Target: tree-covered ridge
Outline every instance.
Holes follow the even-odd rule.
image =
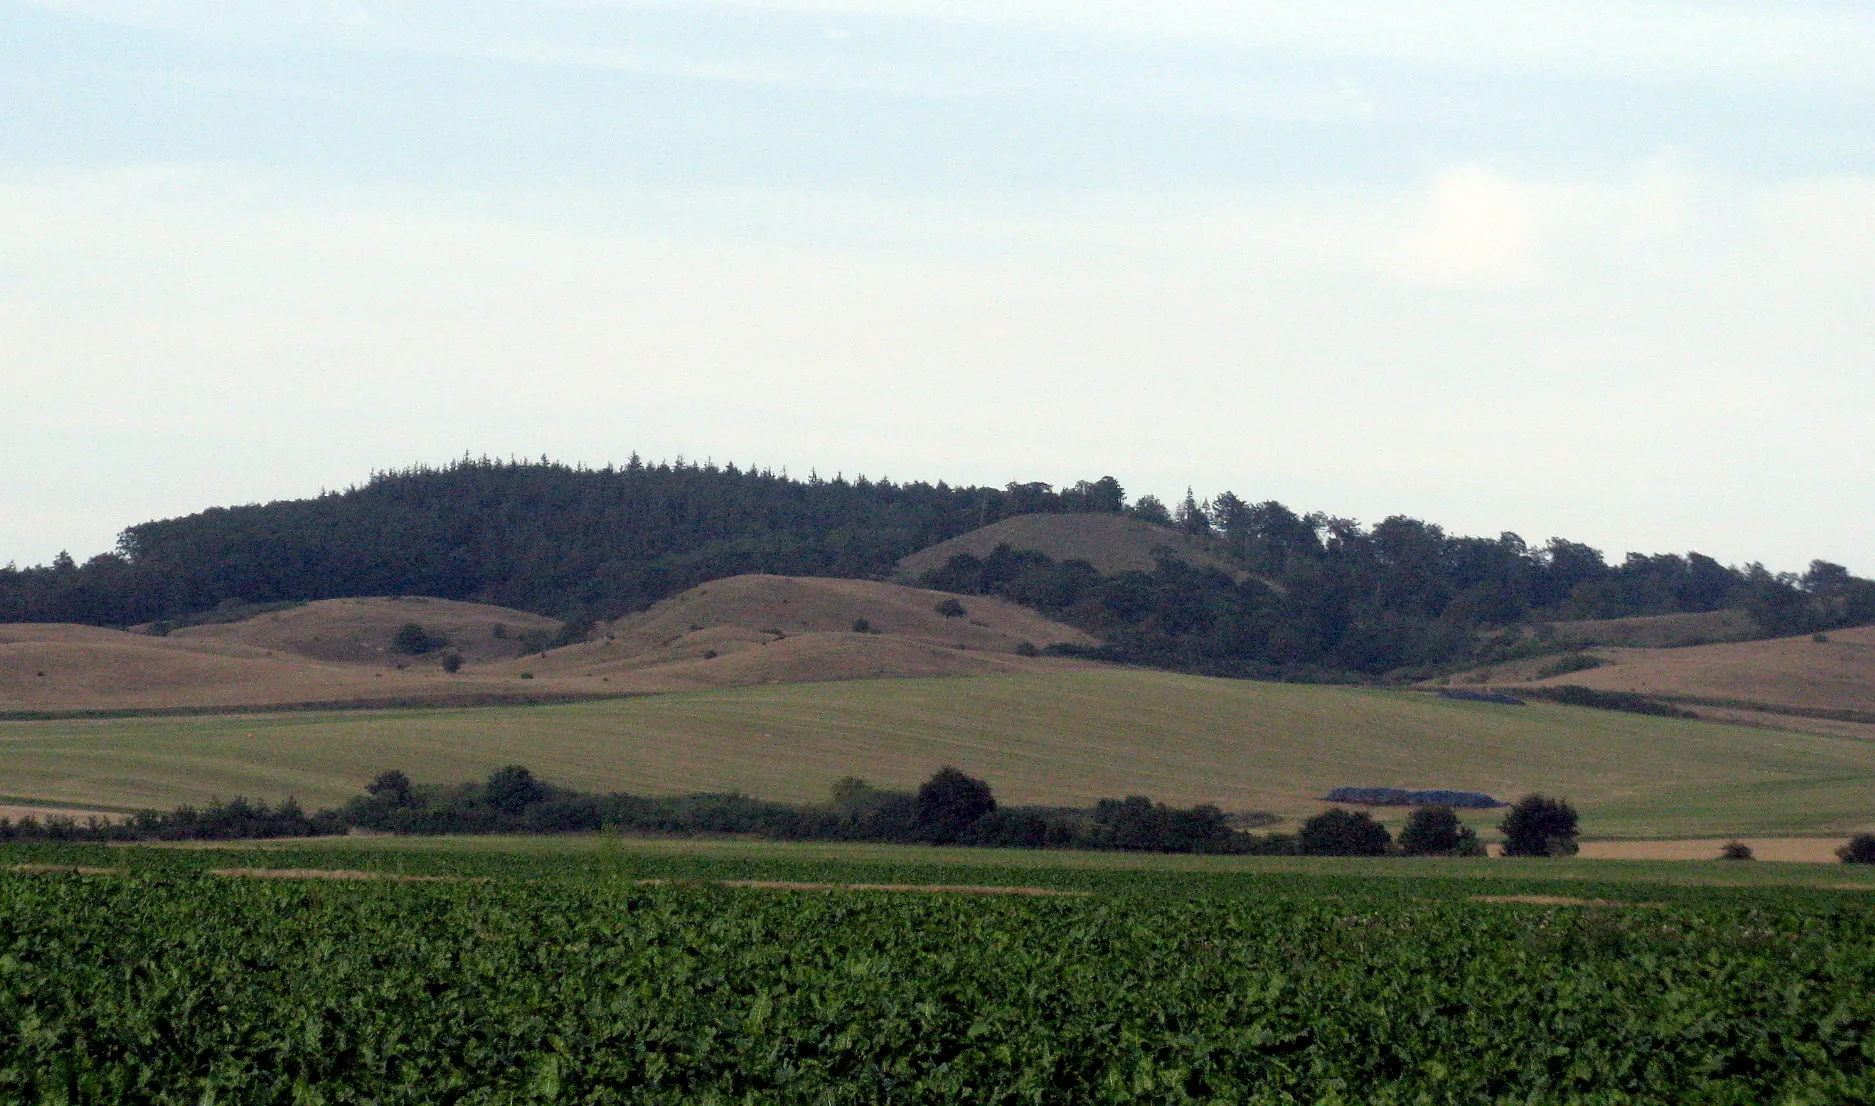
[[[1283,677],[1396,672],[1491,658],[1527,644],[1524,634],[1498,632],[1537,621],[1745,609],[1766,634],[1788,634],[1875,621],[1875,584],[1819,560],[1802,576],[1726,566],[1700,554],[1631,555],[1615,565],[1587,545],[1558,538],[1533,546],[1513,533],[1487,538],[1449,535],[1436,525],[1397,515],[1372,526],[1223,493],[1202,503],[1189,493],[1174,511],[1147,495],[1132,504],[1111,476],[1059,490],[1038,482],[999,489],[779,474],[704,463],[643,463],[635,457],[625,467],[594,470],[554,464],[465,460],[445,467],[380,474],[356,488],[308,499],[230,508],[133,526],[122,534],[119,550],[78,565],[63,557],[48,567],[0,570],[0,621],[52,621],[124,626],[232,605],[384,594],[417,594],[501,604],[574,620],[617,616],[706,581],[749,572],[882,579],[904,555],[1001,519],[1036,512],[1118,512],[1180,528],[1240,567],[1235,575],[1164,560],[1154,572],[1101,576],[1084,563],[1001,549],[987,558],[959,557],[924,580],[941,590],[1005,596],[1107,637],[1106,657],[1206,672]]]
[[[1007,516],[1034,510],[1077,510],[1122,500],[1117,482],[1056,491],[1025,485],[999,490],[836,477],[796,479],[770,471],[684,462],[647,464],[634,457],[625,467],[593,470],[556,464],[465,460],[445,467],[379,474],[358,487],[309,499],[227,508],[133,526],[121,534],[118,551],[78,565],[65,556],[40,569],[0,569],[0,620],[129,625],[230,604],[404,593],[483,601],[569,618],[620,614],[708,580],[749,572],[858,578],[883,576],[905,554]]]

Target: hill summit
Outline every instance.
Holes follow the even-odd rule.
[[[984,560],[1000,546],[1043,554],[1054,561],[1085,561],[1103,576],[1129,572],[1152,572],[1161,558],[1168,558],[1201,568],[1213,568],[1239,578],[1244,574],[1243,568],[1210,551],[1191,536],[1169,527],[1119,514],[1028,514],[1006,519],[928,547],[901,559],[896,566],[899,579],[914,582],[926,573],[941,569],[955,556],[967,554]]]

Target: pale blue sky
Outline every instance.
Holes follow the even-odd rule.
[[[1621,553],[1691,549],[1793,569],[1817,555],[1875,574],[1871,426],[1875,424],[1875,8],[1847,3],[945,3],[887,0],[768,3],[0,1],[0,558],[0,563],[104,551],[122,525],[217,504],[307,495],[385,468],[479,453],[620,462],[632,451],[911,479],[1068,481],[1113,473],[1135,494],[1223,490],[1361,518],[1408,512],[1465,532],[1567,535]]]

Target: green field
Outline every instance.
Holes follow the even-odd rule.
[[[875,849],[838,858],[778,847],[686,850],[596,839],[520,843],[487,840],[261,850],[0,846],[0,1101],[106,1104],[491,1103],[1331,1103],[1391,1106],[1425,1103],[1838,1104],[1875,1098],[1875,919],[1868,892],[1783,886],[1715,887],[1640,879],[1644,866],[1551,862],[1427,865],[1412,879],[1384,878],[1410,862],[1312,861],[1306,869],[1172,869],[1170,857],[1080,867],[1060,854],[996,854],[1013,866],[960,866],[962,850]],[[748,878],[1054,887],[1066,896],[742,888],[711,881]],[[257,878],[253,868],[342,868],[432,880]],[[1579,896],[1565,901],[1480,901],[1480,893]]]
[[[781,842],[715,838],[656,838],[585,834],[527,836],[327,837],[288,842],[192,843],[151,847],[172,856],[166,863],[213,864],[264,867],[356,868],[474,875],[539,864],[546,870],[600,870],[682,878],[742,878],[931,883],[1012,882],[1062,888],[1100,887],[1139,878],[1161,888],[1184,886],[1185,878],[1247,880],[1297,876],[1359,881],[1406,881],[1434,888],[1461,887],[1478,894],[1539,890],[1580,895],[1579,884],[1730,888],[1797,887],[1875,892],[1875,866],[1804,863],[1579,859],[1263,857],[1062,850],[999,849],[840,842]],[[152,856],[150,848],[128,854],[113,850],[90,853],[91,863],[116,864],[123,855]],[[51,845],[51,856],[81,855]]]
[[[1155,672],[1116,670],[1065,675],[784,685],[555,706],[143,718],[0,723],[0,795],[122,808],[293,794],[313,808],[343,801],[379,771],[399,767],[421,781],[451,782],[476,778],[503,764],[524,763],[548,781],[590,790],[648,793],[731,790],[787,801],[819,801],[834,778],[855,773],[883,785],[912,786],[946,762],[989,780],[1004,803],[1084,805],[1100,797],[1139,793],[1179,805],[1213,801],[1228,810],[1268,809],[1293,818],[1320,809],[1319,794],[1340,784],[1477,789],[1508,797],[1537,789],[1570,797],[1582,811],[1585,836],[1618,837],[1837,834],[1875,825],[1875,742],[1535,704],[1523,707],[1447,701],[1419,693],[1217,680]]]

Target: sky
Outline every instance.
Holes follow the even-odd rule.
[[[1875,576],[1875,6],[1862,3],[1453,0],[1300,4],[1244,0],[798,0],[702,2],[0,0],[0,565],[106,552],[123,526],[220,505],[312,496],[388,470],[486,454],[603,465],[632,455],[951,483],[1118,478],[1132,495],[1233,492],[1364,521],[1405,513],[1468,534],[1569,537],[1621,555],[1689,550],[1789,571],[1820,557]]]

